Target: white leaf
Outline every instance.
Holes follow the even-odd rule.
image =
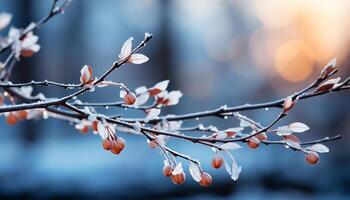
[[[236,150],[242,148],[242,146],[236,143],[232,142],[228,142],[228,143],[223,144],[219,147],[226,150]]]
[[[147,93],[143,93],[139,95],[139,97],[138,95],[134,104],[135,106],[139,106],[144,104],[148,101],[149,97],[149,94]]]
[[[329,152],[329,148],[326,146],[322,144],[315,144],[313,145],[305,148],[305,149],[310,151],[314,151],[320,153],[327,153]]]
[[[6,27],[10,22],[12,18],[12,15],[8,13],[1,13],[0,16],[0,30]]]
[[[135,89],[135,93],[138,95],[144,93],[148,92],[147,91],[147,88],[144,86],[140,86],[142,87],[139,87]]]
[[[156,88],[162,91],[166,90],[168,86],[169,82],[169,80],[166,80],[159,82],[151,88]]]
[[[132,46],[133,37],[131,37],[127,40],[126,40],[121,49],[121,51],[119,57],[120,59],[124,59],[128,57],[131,54]]]
[[[178,104],[179,100],[183,95],[181,91],[172,91],[168,93],[167,97],[169,100],[167,104],[169,106]]]
[[[280,126],[282,127],[278,127],[276,131],[276,134],[280,136],[290,135],[294,132],[287,126]]]
[[[232,156],[232,162],[231,173],[231,177],[234,181],[238,180],[240,172],[241,172],[241,166],[238,166],[234,158]]]
[[[37,43],[38,39],[39,39],[38,36],[32,34],[34,33],[30,32],[29,32],[23,40],[21,44],[23,49],[25,49],[29,48],[33,45]]]
[[[128,62],[135,64],[142,64],[148,61],[149,59],[148,57],[142,54],[132,54],[128,60]]]
[[[295,122],[286,126],[282,126],[277,128],[277,132],[276,134],[280,136],[289,135],[290,135],[294,132],[299,133],[305,132],[305,131],[309,130],[309,127],[303,123],[299,122]]]
[[[172,170],[172,175],[176,175],[182,173],[183,171],[182,164],[180,161],[175,167],[173,171]]]
[[[309,128],[309,127],[303,123],[299,122],[295,122],[288,125],[288,127],[294,132],[299,133],[304,132],[310,129]]]
[[[190,162],[189,169],[189,171],[193,179],[198,182],[201,180],[201,175],[202,173],[200,168],[199,165],[195,164],[197,163]]]

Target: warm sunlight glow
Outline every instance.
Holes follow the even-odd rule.
[[[303,42],[299,40],[291,40],[282,44],[279,48],[276,54],[275,59],[275,66],[278,72],[285,80],[294,82],[301,81],[308,77],[311,73],[313,69],[313,60],[314,58],[312,50],[308,45]]]

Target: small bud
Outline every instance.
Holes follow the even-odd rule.
[[[295,104],[296,100],[293,101],[293,96],[290,96],[286,98],[284,102],[283,111],[284,113],[288,113],[293,107]]]
[[[261,141],[263,141],[267,140],[267,136],[265,132],[261,133],[257,134],[259,135],[254,136]]]
[[[224,161],[224,159],[218,154],[216,154],[212,160],[212,167],[216,169],[218,169],[223,165]]]
[[[184,183],[186,178],[186,176],[184,172],[181,172],[181,173],[174,175],[172,175],[172,180],[174,184],[179,185]]]
[[[314,165],[318,163],[320,158],[319,159],[319,155],[315,152],[308,152],[305,156],[305,158],[307,162],[308,163],[312,165]]]
[[[112,142],[109,140],[108,139],[104,139],[103,142],[103,148],[108,151],[112,149]]]
[[[17,122],[17,117],[14,113],[10,112],[6,118],[6,120],[7,124],[11,125],[15,125]]]
[[[205,187],[209,187],[211,185],[212,181],[212,176],[211,178],[210,174],[206,173],[202,173],[201,176],[201,178],[199,182],[200,185]]]
[[[336,71],[337,70],[336,63],[336,59],[332,59],[323,69],[321,73],[321,78],[325,78]]]
[[[163,167],[163,174],[165,177],[169,177],[172,176],[173,167],[169,166],[171,165],[167,165]]]
[[[318,86],[316,90],[318,92],[327,92],[333,88],[340,80],[340,77],[334,79],[330,79]]]
[[[80,72],[81,74],[80,79],[81,83],[86,84],[87,84],[91,83],[93,79],[92,76],[92,67],[88,65],[84,65]]]
[[[253,149],[257,148],[259,146],[260,142],[256,137],[250,137],[247,141],[248,146]]]
[[[128,105],[132,105],[134,104],[136,100],[136,96],[131,92],[130,92],[126,94],[125,93],[124,99],[124,103]]]

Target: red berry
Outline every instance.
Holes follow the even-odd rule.
[[[169,166],[171,165],[167,165],[163,167],[163,174],[165,177],[169,177],[172,176],[173,167]]]
[[[306,154],[305,157],[305,158],[307,162],[308,163],[312,165],[314,165],[318,163],[320,158],[319,159],[319,155],[315,152],[310,152]]]
[[[131,92],[127,93],[124,97],[124,103],[128,105],[132,105],[134,104],[136,100],[136,96]]]
[[[11,125],[15,125],[17,122],[17,116],[13,113],[11,111],[11,114],[10,112],[6,118],[6,120],[7,124]]]
[[[223,165],[224,161],[224,160],[218,153],[217,156],[216,154],[212,160],[212,167],[216,169],[218,169]]]
[[[211,185],[212,181],[212,176],[211,178],[210,174],[206,173],[202,173],[201,176],[201,178],[199,182],[200,185],[205,187],[209,187]]]
[[[184,183],[186,178],[186,176],[184,172],[181,172],[181,173],[174,175],[172,175],[172,180],[174,184],[179,185]]]
[[[253,149],[257,148],[259,146],[260,142],[256,137],[252,137],[248,139],[247,142],[248,146]]]
[[[124,149],[125,145],[125,140],[122,138],[120,137],[119,136],[115,142],[114,140],[111,151],[114,154],[118,154]]]
[[[106,150],[111,150],[112,148],[112,142],[107,139],[103,140],[103,148]]]

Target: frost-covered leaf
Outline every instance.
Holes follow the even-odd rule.
[[[306,124],[299,122],[296,122],[289,124],[288,127],[289,128],[294,132],[299,133],[305,132],[305,131],[309,130],[309,128]]]
[[[314,145],[306,147],[305,149],[307,150],[316,152],[321,153],[327,153],[329,152],[329,148],[326,146],[322,144],[314,144]]]
[[[309,130],[309,127],[303,123],[299,122],[295,122],[290,124],[286,126],[284,126],[278,127],[276,131],[277,135],[283,136],[284,135],[290,135],[294,132],[299,133],[305,132],[305,131]]]
[[[189,170],[189,171],[193,179],[198,182],[201,180],[201,174],[202,174],[200,166],[198,164],[191,162],[190,161]]]
[[[181,174],[183,171],[182,163],[181,162],[177,163],[177,164],[172,172],[172,176],[173,175]]]
[[[236,143],[232,142],[228,142],[228,143],[223,144],[219,147],[226,150],[236,150],[242,148],[242,146]]]
[[[132,48],[132,45],[133,37],[131,37],[127,40],[126,40],[122,47],[120,52],[119,59],[124,59],[128,57],[129,56],[130,56]]]
[[[238,166],[234,158],[233,157],[232,163],[230,168],[230,166],[225,160],[224,165],[227,172],[234,181],[238,180],[240,172],[241,172],[241,166]]]
[[[149,59],[148,57],[142,54],[133,54],[129,57],[128,62],[135,64],[142,64],[148,61]]]
[[[178,91],[172,91],[168,93],[167,98],[168,99],[167,106],[175,105],[178,104],[179,100],[183,95],[182,92],[177,90]]]
[[[0,16],[0,30],[4,29],[10,22],[12,18],[12,15],[8,13],[1,13]]]
[[[241,166],[238,166],[234,158],[233,158],[232,162],[231,173],[231,177],[234,181],[238,180],[240,172],[241,172]]]
[[[147,93],[143,93],[139,95],[139,97],[138,95],[134,104],[135,106],[139,106],[144,104],[148,101],[149,97],[149,94]]]
[[[300,142],[299,138],[297,136],[293,135],[286,135],[284,136],[283,137],[284,141],[290,146],[293,148],[297,149],[301,149]]]

